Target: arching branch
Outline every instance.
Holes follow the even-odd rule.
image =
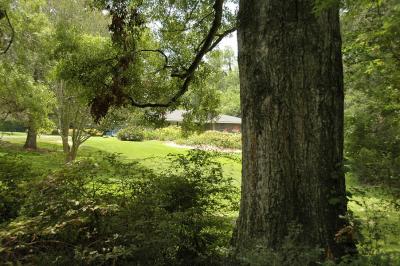
[[[154,107],[168,107],[176,103],[187,92],[197,70],[205,55],[217,46],[224,37],[236,29],[231,29],[221,33],[220,34],[223,17],[223,8],[224,0],[214,0],[213,11],[209,13],[214,15],[208,31],[203,39],[200,43],[188,67],[176,67],[169,64],[169,57],[167,53],[160,49],[140,49],[135,51],[134,47],[129,47],[122,44],[124,55],[118,56],[116,65],[114,66],[112,84],[104,86],[105,90],[97,95],[91,102],[91,112],[94,117],[96,122],[107,114],[108,110],[112,105],[116,106],[131,105],[139,108]],[[159,53],[164,59],[164,65],[162,69],[171,68],[170,77],[180,80],[181,84],[175,93],[170,96],[166,101],[143,102],[123,91],[123,88],[128,85],[129,81],[123,74],[136,59],[135,54],[149,52]],[[109,28],[113,30],[113,42],[125,44],[125,34],[122,34],[124,25],[116,23],[121,20],[113,19],[114,26]],[[143,24],[143,20],[140,19],[140,15],[136,11],[133,22],[140,28]],[[126,13],[115,13],[114,16],[121,17]]]
[[[191,82],[194,76],[195,72],[199,66],[204,56],[214,48],[228,33],[218,36],[218,31],[221,26],[222,20],[223,8],[223,4],[224,0],[215,0],[213,8],[215,13],[213,21],[208,33],[202,42],[202,44],[198,52],[195,56],[191,64],[187,70],[183,73],[178,75],[174,75],[174,77],[178,77],[184,81],[178,91],[168,100],[164,102],[142,103],[136,100],[129,96],[130,104],[133,106],[141,108],[152,107],[168,107],[177,102],[188,90]],[[217,35],[218,37],[215,42],[214,39]]]

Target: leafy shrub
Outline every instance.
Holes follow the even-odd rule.
[[[196,265],[217,264],[223,255],[221,251],[229,242],[232,226],[229,214],[237,208],[237,189],[232,184],[232,179],[223,176],[221,166],[212,159],[212,155],[198,151],[191,151],[188,156],[179,155],[171,158],[171,168],[164,173],[156,174],[137,163],[123,163],[114,155],[105,156],[101,161],[86,160],[78,161],[49,176],[34,188],[30,199],[25,205],[23,216],[0,231],[0,257],[3,261],[38,264],[76,265],[81,264],[97,265],[101,264],[132,265]]]
[[[117,134],[118,139],[122,140],[123,141],[143,141],[144,139],[144,129],[140,127],[135,127],[131,126],[120,130]]]
[[[352,187],[350,191],[349,215],[348,219],[356,230],[355,231],[358,243],[357,247],[361,257],[351,262],[351,265],[399,265],[400,252],[390,251],[392,245],[399,245],[399,240],[396,236],[400,235],[400,230],[398,226],[400,219],[398,215],[398,207],[399,199],[386,189],[382,189],[374,188],[373,190],[366,188]],[[363,216],[356,215],[351,209],[360,210],[363,212]],[[387,196],[383,197],[374,197],[376,193]]]
[[[372,101],[362,94],[358,95],[354,103],[350,104],[346,111],[346,129],[345,150],[348,157],[352,172],[360,181],[367,183],[382,183],[382,181],[391,184],[400,185],[400,122],[398,110],[398,106],[392,104],[390,99],[375,99]],[[379,94],[385,95],[384,92]]]
[[[211,146],[220,148],[237,149],[241,149],[241,133],[233,133],[214,131],[207,131],[200,133],[195,134],[188,136],[183,135],[181,127],[175,126],[163,127],[165,128],[152,129],[140,130],[144,135],[144,139],[149,140],[170,141],[174,141],[179,144],[189,145],[196,146]],[[118,131],[118,136],[121,140],[130,134],[127,134],[125,130]],[[129,133],[132,131],[128,131]]]
[[[154,129],[149,129],[145,131],[145,139],[150,140],[171,141],[173,141],[181,138],[182,136],[182,132],[180,127],[178,126],[171,126],[167,127]]]
[[[213,146],[222,148],[239,149],[241,148],[241,134],[237,133],[231,133],[215,131],[207,131],[200,134],[195,134],[190,136],[186,139],[181,139],[176,142],[183,144],[199,146]]]
[[[0,156],[0,223],[1,223],[10,219],[17,217],[19,211],[24,199],[25,190],[22,187],[23,181],[30,177],[32,174],[30,165],[26,162],[21,159],[23,158],[10,154]]]

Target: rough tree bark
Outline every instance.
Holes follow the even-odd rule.
[[[343,79],[339,17],[339,9],[336,5],[317,15],[313,12],[313,0],[240,0],[238,36],[242,118],[243,150],[243,171],[241,206],[234,240],[239,251],[253,241],[262,241],[267,248],[278,249],[288,232],[289,225],[295,223],[301,225],[303,230],[300,236],[301,244],[325,248],[327,257],[338,257],[347,252],[346,247],[355,247],[348,238],[344,243],[335,242],[335,234],[347,224],[339,216],[346,214],[345,178],[342,168],[343,152]]]
[[[28,128],[27,137],[25,143],[23,147],[25,148],[23,149],[27,149],[36,150],[37,148],[37,132],[35,128],[34,127],[30,127]]]

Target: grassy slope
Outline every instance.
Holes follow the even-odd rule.
[[[127,160],[133,159],[142,160],[143,164],[154,169],[163,169],[166,163],[166,156],[169,154],[184,153],[188,150],[168,146],[161,142],[157,141],[133,142],[122,142],[115,138],[92,137],[82,147],[79,154],[82,157],[91,156],[100,151],[104,151],[114,153],[119,153]],[[364,206],[361,207],[353,202],[349,202],[349,208],[358,216],[367,222],[374,223],[372,218],[378,211],[381,218],[377,222],[386,224],[393,228],[393,232],[387,233],[383,233],[387,239],[384,249],[389,251],[400,251],[399,234],[400,236],[400,215],[394,210],[390,208],[384,208],[381,202],[385,197],[383,192],[375,189],[370,191],[365,197],[355,196],[354,199],[360,201],[364,201]],[[21,148],[25,138],[25,134],[19,133],[11,135],[4,135],[2,139],[15,144],[11,147],[0,147],[0,153],[12,151],[21,155],[32,163],[35,170],[40,171],[59,168],[63,163],[63,158],[60,140],[59,136],[41,136],[38,141],[38,145],[43,150],[39,152],[24,151]],[[234,155],[237,161],[225,158],[220,159],[224,169],[225,174],[234,177],[240,185],[241,168],[239,155]],[[360,186],[354,178],[350,178],[347,182],[349,189]]]

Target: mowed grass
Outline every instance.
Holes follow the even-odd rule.
[[[147,141],[139,142],[121,141],[113,137],[106,138],[102,137],[92,137],[81,146],[77,158],[98,156],[98,152],[116,153],[120,155],[123,160],[139,160],[143,165],[158,171],[165,170],[168,163],[168,155],[173,154],[185,154],[189,150],[186,148],[179,148],[170,146],[160,141]],[[28,159],[33,163],[35,168],[50,169],[56,169],[62,166],[64,159],[62,152],[61,139],[59,136],[47,135],[42,135],[38,137],[39,152],[25,151],[21,149],[26,137],[26,133],[1,133],[2,140],[15,144],[14,151],[16,148],[18,152]],[[222,165],[225,175],[232,177],[237,181],[237,185],[240,186],[241,172],[240,154],[233,154],[229,156],[221,156],[218,160]]]

